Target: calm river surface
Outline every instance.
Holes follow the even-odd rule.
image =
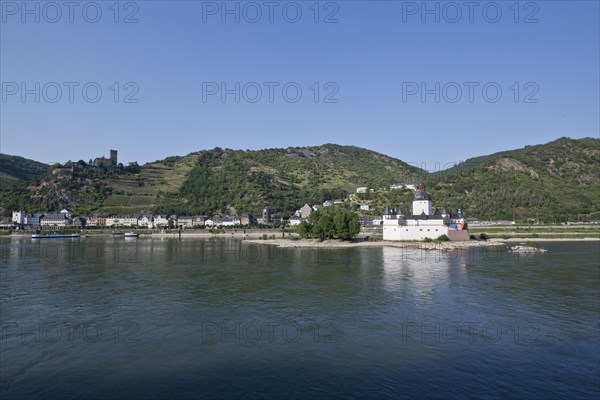
[[[281,249],[265,246],[242,246],[238,240],[85,238],[78,240],[33,241],[28,238],[1,238],[0,301],[1,320],[0,393],[1,399],[76,398],[124,398],[137,399],[182,398],[441,398],[597,399],[600,392],[600,267],[598,242],[540,242],[549,253],[524,257],[505,252],[505,248],[446,253],[396,249]]]

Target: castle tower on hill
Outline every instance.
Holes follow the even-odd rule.
[[[112,150],[111,148],[110,153],[110,157],[109,159],[111,163],[111,166],[115,167],[118,165],[117,158],[117,150]]]
[[[110,156],[109,158],[101,157],[94,159],[93,165],[97,167],[112,168],[117,168],[118,164],[117,154],[117,150],[110,149]]]

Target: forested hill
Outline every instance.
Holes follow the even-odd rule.
[[[0,190],[5,189],[17,183],[38,178],[48,172],[50,168],[49,165],[21,157],[8,155],[0,153]]]
[[[59,210],[67,206],[79,214],[105,213],[126,214],[146,212],[183,215],[219,215],[251,213],[258,216],[264,206],[270,206],[278,213],[288,216],[306,202],[311,204],[348,197],[359,185],[375,189],[388,188],[392,184],[406,181],[425,182],[437,208],[446,204],[455,209],[461,206],[467,216],[482,219],[515,219],[520,222],[538,218],[545,222],[585,219],[600,219],[600,139],[560,139],[552,142],[470,159],[446,171],[430,174],[396,159],[366,149],[330,144],[311,147],[246,151],[217,148],[164,159],[139,166],[135,164],[114,171],[87,166],[83,161],[50,167],[49,172],[38,178],[27,174],[31,162],[27,160],[21,172],[17,163],[2,165],[10,176],[27,177],[27,181],[12,180],[11,187],[0,191],[0,213],[8,216],[12,210],[23,209],[31,212]],[[384,205],[409,207],[412,194],[403,190],[367,195],[379,212]],[[358,207],[356,200],[351,206]]]
[[[257,214],[267,205],[286,214],[294,211],[306,202],[313,204],[328,200],[341,199],[356,191],[356,186],[368,186],[374,188],[386,188],[397,182],[423,179],[425,172],[401,161],[372,151],[350,146],[327,144],[323,146],[250,151],[214,149],[200,153],[197,164],[190,172],[178,193],[166,194],[158,198],[157,210],[165,213],[180,212],[197,214],[226,213],[234,211],[238,213],[247,212]]]
[[[137,213],[145,211],[172,214],[224,214],[232,212],[258,214],[267,205],[284,215],[292,213],[305,202],[313,203],[342,198],[355,191],[357,186],[386,187],[396,182],[421,180],[426,176],[424,172],[401,161],[372,151],[355,147],[327,144],[322,146],[248,151],[217,148],[193,153],[183,157],[175,156],[143,165],[137,168],[126,168],[118,172],[78,167],[82,162],[56,167],[39,180],[20,184],[0,193],[0,212],[5,215],[18,208],[34,211],[57,210],[67,206],[83,215],[98,212],[115,213]]]
[[[468,214],[487,219],[516,219],[520,221],[539,218],[548,223],[585,218],[600,219],[600,139],[587,138],[576,140],[564,137],[546,144],[530,146],[523,148],[470,159],[450,169],[430,175],[428,183],[434,198],[441,198],[450,204],[461,204]]]

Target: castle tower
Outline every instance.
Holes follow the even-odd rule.
[[[414,197],[413,202],[413,215],[420,215],[424,213],[426,215],[432,215],[432,200],[430,195],[426,191],[424,185],[420,185]]]
[[[118,163],[117,160],[117,150],[112,150],[111,148],[110,153],[110,158],[111,166],[116,167]]]
[[[267,206],[263,209],[262,218],[264,224],[268,224],[271,223],[271,218],[272,212],[271,208]]]

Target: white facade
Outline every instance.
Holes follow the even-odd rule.
[[[356,193],[367,193],[368,188],[366,187],[359,187],[356,189]]]
[[[67,218],[64,214],[46,214],[42,219],[41,217],[40,222],[39,222],[41,226],[63,226],[63,227],[71,224],[71,220]]]
[[[188,228],[192,228],[194,224],[193,223],[193,217],[189,216],[190,217],[179,217],[177,221],[178,226],[180,226]]]
[[[135,216],[111,216],[106,218],[106,225],[107,227],[114,226],[138,226],[139,217]]]
[[[301,221],[301,218],[297,217],[291,217],[289,220],[289,225],[291,226],[295,226],[300,225]]]
[[[444,219],[390,219],[384,221],[383,234],[383,239],[395,241],[402,240],[422,240],[426,238],[435,239],[442,235],[452,236],[452,231],[462,231],[464,226],[464,218],[459,219],[452,219],[449,225],[444,224]]]
[[[412,183],[398,183],[390,186],[390,190],[396,190],[404,188],[414,191],[418,190],[416,184]]]
[[[432,214],[432,203],[431,198],[425,190],[424,186],[420,186],[413,201],[413,215],[409,216],[397,215],[393,213],[388,214],[384,220],[383,225],[383,239],[395,241],[404,240],[411,240],[436,239],[442,235],[446,235],[451,240],[469,240],[469,236],[466,221],[459,209],[458,217],[452,217],[446,209],[441,213]]]
[[[145,215],[138,219],[138,226],[143,226],[151,228],[153,227],[153,220],[152,216]]]
[[[23,211],[13,211],[12,214],[12,222],[13,222],[20,225],[25,224],[26,213]]]
[[[413,215],[420,215],[423,213],[426,215],[432,215],[432,204],[431,200],[416,200],[418,201],[413,201]]]
[[[365,211],[370,211],[370,206],[367,204],[361,204],[360,206],[360,210]]]
[[[164,226],[168,226],[168,219],[164,216],[158,215],[153,217],[153,226],[156,227]]]

